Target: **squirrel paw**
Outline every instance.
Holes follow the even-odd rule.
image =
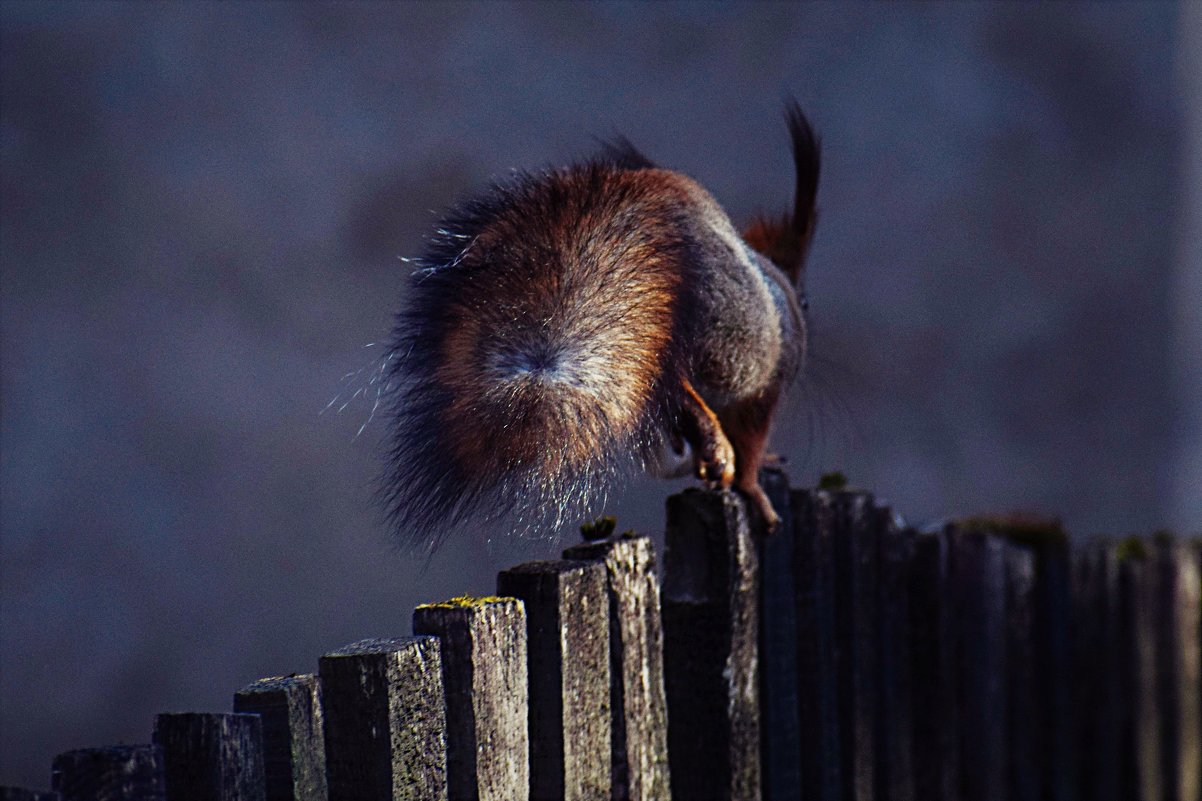
[[[698,477],[713,488],[729,488],[733,482],[735,475],[735,457],[733,448],[725,437],[717,437],[706,443],[706,447],[697,455],[696,468]]]

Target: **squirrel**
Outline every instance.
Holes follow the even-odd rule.
[[[804,265],[815,227],[821,144],[798,104],[790,101],[785,110],[796,176],[793,210],[777,219],[759,218],[740,234],[714,198],[689,176],[657,167],[623,137],[606,143],[596,158],[565,168],[519,174],[450,209],[416,265],[387,357],[393,388],[390,463],[381,489],[397,530],[415,544],[436,541],[455,525],[511,515],[528,527],[555,515],[555,524],[605,498],[615,481],[634,468],[669,478],[691,471],[710,487],[733,487],[745,497],[754,518],[770,532],[780,520],[758,481],[774,409],[805,359],[807,340]]]

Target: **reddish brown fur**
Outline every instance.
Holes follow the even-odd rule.
[[[743,238],[753,249],[762,254],[783,270],[794,284],[798,282],[803,263],[803,240],[798,236],[788,215],[775,219],[761,217],[753,220],[741,234]]]
[[[635,427],[652,399],[654,385],[663,372],[664,353],[672,331],[682,269],[667,242],[676,234],[667,224],[681,202],[680,192],[662,171],[627,172],[608,169],[602,173],[557,173],[532,197],[503,210],[468,248],[461,267],[479,272],[447,311],[456,324],[445,342],[438,376],[454,399],[443,415],[449,429],[484,433],[456,439],[457,458],[466,469],[503,469],[488,431],[504,425],[508,462],[526,465],[540,459],[551,472],[580,466],[596,455],[589,450],[609,429]],[[564,341],[583,339],[585,331],[606,344],[606,352],[595,354],[607,379],[610,396],[599,406],[595,395],[557,385],[553,399],[537,382],[509,382],[507,398],[498,397],[480,352],[484,337],[514,336],[541,329],[564,332]],[[598,309],[610,316],[605,330],[597,330]],[[637,220],[637,232],[614,220]],[[580,265],[592,265],[594,276],[583,275]],[[505,415],[508,409],[522,409],[521,416]],[[531,218],[539,219],[539,228],[532,231]],[[597,198],[614,199],[598,205]]]

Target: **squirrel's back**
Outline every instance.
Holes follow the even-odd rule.
[[[672,435],[681,402],[681,387],[693,379],[702,395],[751,396],[776,383],[799,357],[795,303],[770,264],[745,244],[719,206],[699,185],[683,175],[656,168],[625,147],[600,160],[559,170],[524,174],[453,210],[444,220],[412,278],[389,357],[396,390],[391,468],[385,488],[398,530],[415,543],[433,543],[457,522],[514,515],[518,526],[556,523],[604,498],[616,478],[647,463]]]

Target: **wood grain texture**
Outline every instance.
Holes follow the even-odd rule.
[[[695,800],[756,801],[761,798],[760,727],[758,687],[758,627],[759,563],[742,502],[732,492],[691,489],[669,498],[664,583],[665,684],[668,702],[668,737],[674,798]]]
[[[414,614],[414,633],[433,635],[439,638],[446,700],[448,795],[451,801],[528,801],[529,789],[528,693],[526,619],[522,602],[512,598],[462,599],[417,607]]]
[[[328,797],[325,757],[324,728],[319,680],[313,675],[266,678],[252,683],[235,694],[233,711],[258,714],[262,717],[267,801],[325,801]]]
[[[521,599],[525,605],[528,637],[529,723],[531,758],[531,801],[587,801],[611,797],[611,742],[609,604],[605,566],[597,562],[541,561],[522,564],[499,573],[497,594]]]
[[[629,533],[607,541],[583,543],[566,549],[563,554],[566,559],[600,561],[605,567],[609,601],[612,751],[611,760],[612,794],[613,801],[667,801],[671,798],[667,738],[667,705],[664,685],[663,644],[660,585],[656,576],[654,547],[648,537]]]
[[[262,727],[259,715],[218,713],[163,713],[155,718],[154,743],[162,748],[167,801],[265,801],[265,780],[262,745]]]
[[[166,797],[162,751],[155,745],[130,745],[74,750],[57,755],[52,765],[52,786],[64,801],[161,801]]]
[[[335,801],[374,799],[381,801],[447,801],[446,720],[439,641],[430,637],[361,640],[322,657],[319,663],[322,697],[329,799]]]

